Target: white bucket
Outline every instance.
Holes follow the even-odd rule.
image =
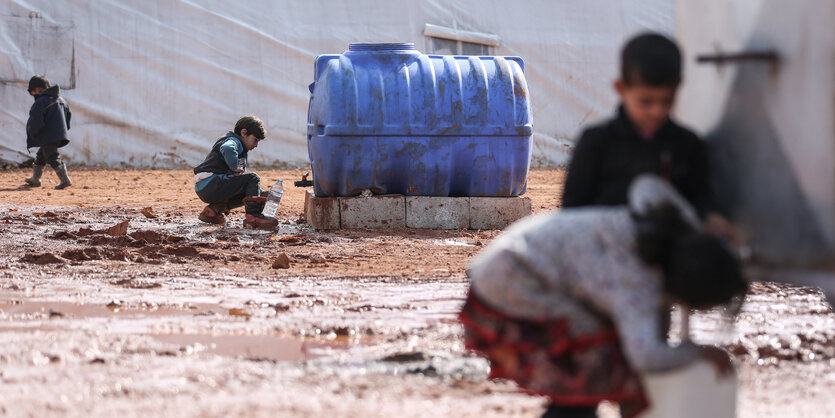
[[[641,417],[650,418],[732,418],[736,416],[737,377],[733,372],[726,376],[718,377],[714,366],[704,360],[699,360],[686,367],[668,372],[648,374],[643,376],[644,385],[650,401],[650,409]]]

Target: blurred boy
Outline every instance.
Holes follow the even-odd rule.
[[[65,164],[61,161],[58,149],[70,143],[67,132],[70,128],[71,112],[67,103],[60,95],[60,89],[58,85],[50,86],[49,80],[45,76],[36,75],[29,80],[28,91],[34,98],[34,102],[30,109],[29,116],[26,127],[27,133],[27,148],[33,148],[38,147],[32,176],[25,179],[26,185],[34,187],[40,187],[44,167],[47,163],[54,169],[61,182],[54,189],[64,189],[72,184],[67,172]]]
[[[245,228],[265,229],[272,230],[277,226],[277,219],[270,217],[266,217],[261,214],[267,199],[261,196],[260,178],[256,173],[246,172],[247,153],[257,147],[258,143],[265,138],[266,130],[262,121],[254,116],[244,116],[238,120],[233,130],[217,140],[204,161],[194,169],[195,190],[199,198],[208,205],[201,212],[199,219],[204,222],[224,225],[226,221],[225,215],[233,208],[245,206],[245,218],[243,224]]]
[[[624,47],[621,56],[621,74],[614,86],[621,100],[617,114],[613,119],[585,130],[575,148],[566,179],[562,200],[562,207],[624,205],[627,201],[627,189],[636,176],[645,173],[652,173],[660,176],[672,184],[677,191],[685,197],[705,221],[706,231],[731,239],[731,226],[715,209],[710,201],[708,185],[707,159],[705,145],[694,133],[671,120],[670,115],[681,79],[681,54],[675,43],[666,37],[653,32],[633,37]]]

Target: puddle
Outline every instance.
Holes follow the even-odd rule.
[[[475,244],[468,242],[451,239],[446,239],[442,240],[438,239],[432,240],[432,242],[437,245],[450,246],[463,246],[467,247],[471,246],[475,246]]]
[[[741,311],[733,321],[717,311],[697,312],[690,319],[690,334],[694,341],[706,344],[720,344],[738,356],[756,361],[758,365],[775,365],[789,361],[810,362],[835,358],[835,316],[820,292],[816,290],[773,283],[754,283]]]
[[[82,318],[105,317],[171,316],[194,315],[207,312],[214,306],[191,306],[181,309],[150,305],[137,307],[129,306],[123,306],[118,303],[112,302],[108,304],[82,304],[71,302],[37,301],[7,300],[0,302],[0,317],[38,316],[43,315],[51,319],[70,318],[77,319]]]
[[[279,224],[278,228],[275,232],[275,234],[280,235],[295,235],[302,234],[312,229],[309,227],[290,224]]]
[[[161,342],[179,345],[185,352],[201,351],[234,358],[244,358],[250,360],[287,361],[299,361],[324,357],[336,350],[346,350],[350,345],[340,345],[339,342],[328,344],[317,342],[313,342],[287,337],[264,335],[221,335],[217,336],[198,334],[152,334],[153,339]]]
[[[38,326],[37,328],[34,328],[26,326],[0,326],[0,333],[14,333],[31,334],[33,331],[46,333],[59,331],[59,328],[55,327]]]

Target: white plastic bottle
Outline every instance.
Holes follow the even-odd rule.
[[[262,211],[262,215],[266,217],[275,217],[276,212],[284,191],[282,179],[278,179],[270,188],[264,208]]]

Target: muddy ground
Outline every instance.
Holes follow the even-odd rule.
[[[225,227],[204,224],[195,219],[202,205],[192,193],[189,171],[77,170],[70,170],[75,186],[62,191],[51,190],[57,181],[48,170],[43,188],[20,189],[25,171],[0,171],[0,414],[11,416],[167,416],[532,417],[542,412],[543,399],[520,394],[511,383],[486,381],[487,362],[463,352],[460,327],[454,319],[467,287],[464,270],[468,259],[497,235],[497,231],[436,231],[394,230],[315,232],[302,221],[303,190],[289,185],[302,171],[260,171],[263,179],[284,178],[288,188],[279,210],[280,230],[275,233],[241,229],[242,213],[238,209]],[[699,313],[691,325],[695,340],[722,344],[736,356],[740,372],[739,417],[835,417],[835,316],[817,290],[773,284],[756,284],[740,316],[731,327],[716,313]],[[564,173],[559,170],[533,170],[527,191],[536,212],[556,207]],[[603,406],[602,416],[619,416],[613,406]]]

